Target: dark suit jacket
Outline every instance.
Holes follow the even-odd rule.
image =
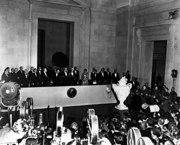
[[[111,83],[111,72],[106,72],[105,75],[106,83],[109,84]]]
[[[10,80],[9,75],[6,75],[4,72],[1,77],[1,81],[9,82]]]
[[[21,84],[22,84],[22,79],[24,76],[24,71],[20,71],[20,69],[17,73],[18,83]]]
[[[119,73],[116,73],[116,77],[114,72],[113,74],[112,72],[112,78],[111,76],[112,80],[112,83],[116,84],[119,80]]]
[[[41,79],[42,86],[47,86],[49,82],[49,78],[46,72],[46,76],[44,72],[42,72]]]
[[[28,73],[30,82],[32,82],[33,72],[30,70]]]
[[[105,73],[103,72],[104,73],[100,72],[98,74],[98,84],[102,85],[105,84],[106,80],[105,77]]]
[[[43,83],[42,80],[43,82],[42,77],[42,71],[38,72],[40,71],[37,71],[38,84],[38,86],[42,86],[43,84]]]
[[[54,73],[52,74],[53,86],[58,86],[62,85],[62,77],[60,71],[58,74]]]
[[[22,78],[21,79],[22,83],[20,85],[23,87],[28,87],[30,82],[29,79],[29,75],[27,74],[28,75],[25,74],[21,76]]]
[[[94,83],[98,81],[98,74],[95,72],[91,72],[90,77],[91,79],[90,84],[93,85],[93,81]]]
[[[10,81],[18,83],[18,74],[13,72],[14,73],[10,73],[9,75]]]
[[[75,77],[76,85],[79,81],[80,75],[79,76],[79,71],[78,70],[74,70]]]
[[[34,73],[33,73],[31,77],[30,84],[33,88],[34,87],[38,86],[38,75]]]

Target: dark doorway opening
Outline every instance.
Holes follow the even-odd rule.
[[[38,65],[45,65],[45,30],[39,29],[38,30]]]
[[[40,66],[49,66],[53,67],[54,64],[57,64],[52,62],[52,58],[53,54],[58,53],[60,52],[66,56],[67,56],[68,60],[67,59],[63,61],[68,61],[66,62],[67,66],[63,66],[64,67],[68,67],[72,66],[72,64],[73,58],[72,60],[73,53],[74,27],[74,23],[72,22],[55,20],[47,19],[38,19],[38,53],[37,57],[38,55],[37,61],[38,59],[37,65]],[[62,61],[60,57],[58,61]],[[61,66],[57,66],[60,67],[62,67]]]
[[[167,44],[167,40],[163,40],[161,41],[154,41],[153,58],[152,75],[151,87],[154,87],[154,84],[157,84],[160,88],[164,83],[165,70],[166,60],[166,56]]]

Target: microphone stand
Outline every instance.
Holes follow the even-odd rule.
[[[9,125],[11,129],[12,127],[12,111],[13,107],[11,106],[7,109],[9,109]]]

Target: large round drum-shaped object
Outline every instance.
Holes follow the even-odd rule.
[[[138,145],[154,145],[150,138],[148,137],[140,137],[138,140]]]
[[[20,94],[19,89],[20,91],[20,86],[18,84],[14,82],[9,82],[2,84],[0,88],[0,95],[3,99],[8,100],[12,100],[13,99]]]
[[[1,103],[4,107],[6,107],[17,106],[19,103],[19,99],[21,98],[18,97],[16,98],[15,98],[11,100],[7,100],[2,98]]]
[[[0,89],[1,104],[6,107],[9,107],[18,105],[20,101],[20,88],[19,84],[18,84],[14,82],[6,82],[8,83],[1,84]]]
[[[140,130],[138,128],[134,127],[133,127],[129,129],[127,135],[127,145],[137,145],[138,144],[138,140],[141,136]]]

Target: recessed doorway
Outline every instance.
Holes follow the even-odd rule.
[[[74,22],[64,21],[47,19],[43,19],[39,18],[38,21],[38,39],[37,64],[39,66],[49,66],[58,65],[59,68],[60,67],[68,67],[72,66],[73,61],[72,57],[73,55],[74,27]],[[55,63],[51,61],[53,61],[52,58],[55,53],[62,54],[63,58],[65,57],[63,56],[67,57],[67,59],[62,59],[62,57],[59,57],[59,58],[55,60],[59,62]],[[61,65],[62,64],[67,66],[59,66],[60,65]],[[68,62],[63,62],[63,61],[67,61]],[[61,62],[63,63],[58,63]]]
[[[163,40],[161,41],[154,41],[153,50],[153,57],[152,74],[151,87],[154,87],[154,84],[156,84],[161,87],[164,83],[165,72],[166,58],[167,42],[167,40]]]

